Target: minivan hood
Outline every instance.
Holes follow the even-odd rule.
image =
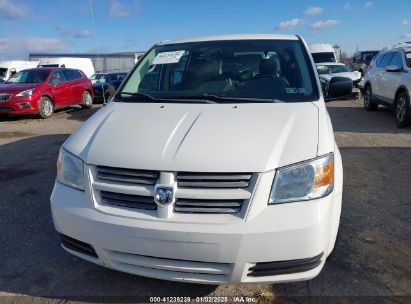
[[[34,88],[39,84],[33,83],[3,83],[0,88],[0,93],[9,93],[13,94],[17,93]]]
[[[98,112],[86,122],[65,142],[64,146],[67,150],[83,159],[87,164],[138,169],[169,171],[227,172],[261,172],[316,157],[318,141],[318,108],[310,102],[300,103],[252,104],[193,104],[127,103],[113,102]]]
[[[361,77],[361,73],[357,71],[352,71],[354,72],[345,72],[329,74],[323,74],[320,76],[324,78],[329,81],[330,81],[332,77],[337,77],[335,76],[341,77],[345,77],[349,78],[354,81],[356,81],[360,79]]]

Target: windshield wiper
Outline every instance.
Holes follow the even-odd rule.
[[[187,101],[196,102],[216,103],[215,102],[202,98],[198,98],[194,97],[192,98],[182,97],[184,98],[176,97],[168,97],[164,98],[160,97],[161,98],[154,97],[148,94],[135,92],[137,93],[129,92],[120,92],[120,95],[124,94],[125,95],[135,96],[144,100],[147,100],[155,102],[167,102],[176,103],[179,99]]]
[[[173,99],[201,99],[214,102],[236,102],[251,103],[255,102],[256,103],[270,103],[283,102],[283,101],[276,99],[254,98],[229,97],[219,96],[211,94],[200,94],[202,95],[183,96],[173,97]]]
[[[158,99],[148,94],[142,93],[135,92],[137,93],[129,92],[120,92],[120,95],[128,95],[140,98],[146,100],[155,101],[159,100]]]

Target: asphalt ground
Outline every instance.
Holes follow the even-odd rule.
[[[81,123],[100,108],[85,109],[75,108],[60,111],[47,121],[30,117],[16,118],[0,118],[0,302],[17,303],[25,302],[44,303],[86,302],[125,303],[137,301],[150,302],[150,297],[187,297],[228,296],[230,301],[236,300],[232,296],[248,296],[253,301],[263,302],[314,303],[411,303],[411,128],[397,129],[392,112],[381,107],[377,112],[365,112],[359,100],[331,101],[327,106],[333,123],[337,143],[340,148],[344,167],[344,182],[343,205],[338,241],[334,254],[327,262],[322,272],[313,280],[295,283],[277,284],[224,285],[213,286],[171,282],[130,275],[101,267],[81,260],[68,254],[60,247],[58,238],[53,226],[49,204],[49,199],[56,173],[55,164],[60,145]]]

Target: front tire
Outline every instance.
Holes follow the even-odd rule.
[[[93,99],[90,93],[91,92],[85,91],[83,94],[83,102],[81,106],[84,108],[91,108],[93,103]]]
[[[407,125],[411,123],[411,114],[410,101],[407,93],[406,92],[402,92],[397,96],[395,104],[395,111],[397,126],[399,128],[403,128],[407,126]]]
[[[374,111],[378,108],[378,104],[373,101],[372,90],[370,85],[367,85],[365,89],[364,98],[364,109],[367,111]]]
[[[54,111],[54,105],[51,99],[47,97],[41,97],[41,98],[38,105],[38,115],[43,119],[47,119],[51,117],[53,115]]]

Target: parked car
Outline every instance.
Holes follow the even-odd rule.
[[[357,51],[352,57],[350,62],[350,66],[353,71],[359,71],[361,74],[363,76],[367,70],[368,66],[375,55],[377,55],[380,51],[375,50],[373,51]]]
[[[80,70],[69,69],[65,68],[36,68],[34,69],[29,69],[18,72],[0,87],[0,114],[19,115],[37,114],[42,118],[47,118],[51,117],[55,109],[76,105],[80,105],[85,108],[91,108],[93,100],[93,92],[91,82]]]
[[[339,63],[329,62],[331,63],[320,63],[316,64],[318,73],[323,87],[323,91],[327,91],[329,86],[328,84],[332,78],[337,76],[341,77],[347,77],[351,79],[353,83],[352,95],[359,99],[361,94],[360,89],[360,85],[363,81],[363,79],[360,72],[350,70],[345,64]]]
[[[108,73],[94,73],[94,74],[89,77],[89,79],[92,81],[92,85],[93,84],[99,81],[99,79],[103,76],[107,74]]]
[[[55,226],[61,237],[62,247],[70,253],[93,263],[133,274],[176,281],[216,284],[231,282],[278,282],[306,280],[318,275],[335,244],[340,216],[343,178],[341,156],[334,139],[331,122],[306,44],[298,35],[265,35],[222,36],[160,43],[151,48],[137,64],[118,89],[112,101],[83,124],[62,146],[58,160],[58,174],[51,197],[51,207]],[[348,78],[336,77],[330,81],[330,96],[336,98],[351,93],[352,82]]]
[[[94,66],[91,59],[89,58],[66,57],[55,57],[51,58],[44,58],[39,61],[38,67],[56,67],[76,69],[81,70],[87,77],[91,77],[95,73]]]
[[[411,107],[410,103],[411,81],[411,47],[405,49],[401,47],[379,53],[372,61],[365,76],[364,108],[369,111],[377,110],[379,104],[392,108],[395,112],[397,126],[401,128],[406,126],[411,123]]]
[[[94,96],[94,101],[97,102],[102,102],[107,101],[110,95],[109,87],[111,86],[117,89],[127,74],[128,73],[122,72],[118,72],[114,73],[107,73],[100,77],[100,78],[97,82],[93,84]]]
[[[38,63],[38,61],[28,61],[15,60],[11,61],[1,61],[0,64],[0,80],[6,81],[8,79],[13,75],[18,72],[24,69],[32,68],[37,67]]]
[[[322,43],[318,43],[320,44],[311,44],[310,47],[310,51],[312,56],[315,63],[328,62],[338,62],[334,47],[330,44]]]

